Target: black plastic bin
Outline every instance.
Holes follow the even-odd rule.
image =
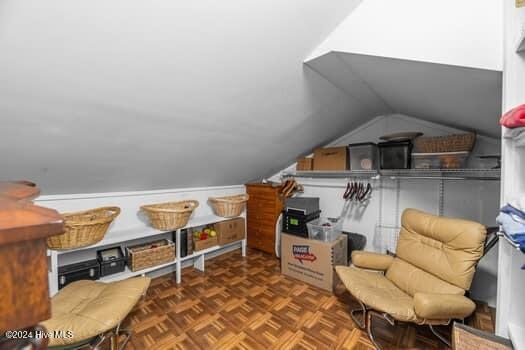
[[[411,165],[411,155],[413,146],[411,141],[403,141],[395,142],[383,142],[378,144],[379,149],[380,153],[380,165],[381,169],[410,169]]]
[[[305,238],[308,238],[308,234],[307,223],[320,217],[321,209],[308,215],[304,215],[301,211],[289,210],[283,212],[282,228],[282,232],[298,236]]]
[[[81,280],[97,280],[100,276],[100,266],[97,259],[90,260],[58,267],[58,288],[61,289],[70,283]]]
[[[125,271],[126,262],[126,258],[123,253],[121,248],[119,246],[97,251],[97,259],[100,266],[100,275],[101,277]]]

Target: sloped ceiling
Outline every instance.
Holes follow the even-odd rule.
[[[347,132],[377,115],[398,112],[461,128],[473,128],[489,135],[496,135],[501,93],[501,73],[485,69],[462,68],[437,62],[427,63],[375,56],[334,51],[301,64],[341,22],[347,23],[360,0],[302,0],[277,1],[235,0],[216,1],[212,0],[179,1],[167,0],[2,0],[0,4],[0,126],[1,154],[0,179],[32,179],[48,194],[116,191],[238,184],[272,174],[293,162],[298,156]],[[391,0],[367,0],[366,4],[393,4]],[[364,18],[358,22],[365,26],[370,23]],[[338,39],[348,37],[344,30]]]
[[[197,1],[144,0],[2,0],[0,4],[0,132],[1,152],[0,179],[33,179],[47,194],[115,191],[237,184],[269,174],[293,161],[296,156],[339,135],[374,116],[376,108],[351,97],[303,64],[304,58],[359,4],[358,0],[333,0],[328,7],[324,0],[257,1],[253,0]]]
[[[502,70],[503,64],[503,6],[501,0],[480,1],[476,0],[394,0],[366,0],[361,3],[308,57],[307,61],[332,51],[353,53],[467,67],[496,70]]]
[[[414,116],[422,119],[457,128],[476,131],[488,136],[499,137],[500,129],[498,122],[501,112],[502,90],[502,75],[501,71],[456,66],[341,52],[332,52],[307,62],[307,64],[350,95],[370,106],[376,106],[376,115],[397,113]]]

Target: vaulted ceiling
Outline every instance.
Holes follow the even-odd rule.
[[[464,67],[375,56],[338,52],[331,52],[308,62],[308,66],[314,69],[347,93],[371,107],[375,107],[376,116],[399,113],[461,129],[470,130],[489,136],[499,137],[500,129],[497,119],[501,113],[502,89],[502,71]]]
[[[349,21],[353,12],[363,2],[355,0],[300,0],[278,1],[234,0],[218,1],[126,0],[5,0],[0,3],[0,136],[2,156],[0,178],[34,180],[48,193],[80,193],[237,184],[271,174],[289,164],[297,157],[380,114],[395,111],[460,126],[479,127],[482,132],[493,134],[491,123],[472,122],[478,113],[493,113],[497,109],[492,100],[498,98],[492,72],[470,74],[470,70],[445,69],[446,65],[429,66],[385,58],[336,52],[302,63],[341,24]],[[458,91],[468,97],[464,104],[480,99],[474,106],[463,106]],[[446,98],[434,96],[444,93]]]

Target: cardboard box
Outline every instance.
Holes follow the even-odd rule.
[[[339,265],[347,265],[347,239],[346,235],[342,235],[336,240],[332,242],[325,242],[309,239],[287,234],[281,234],[281,273],[329,291],[332,291],[339,281],[338,277],[333,267]]]
[[[299,171],[309,171],[313,170],[313,158],[301,158],[297,160],[296,170]]]
[[[207,239],[203,240],[198,240],[194,238],[194,251],[197,251],[209,248],[218,245],[218,242],[217,237],[208,237]]]
[[[341,170],[348,170],[348,149],[345,145],[345,147],[319,148],[314,150],[313,170],[330,170],[334,171]]]
[[[245,218],[236,218],[230,220],[219,222],[214,224],[214,228],[217,233],[218,241],[218,245],[223,245],[244,239],[246,235],[245,224]]]

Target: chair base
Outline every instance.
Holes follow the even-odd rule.
[[[382,349],[375,339],[372,330],[372,317],[376,317],[381,318],[387,321],[391,326],[395,326],[395,321],[389,314],[385,313],[381,313],[373,310],[369,310],[367,313],[366,318],[366,327],[368,336],[370,340],[376,349],[376,350],[380,350]]]
[[[395,325],[396,321],[391,315],[373,310],[367,308],[364,304],[360,302],[362,309],[356,309],[350,311],[350,315],[359,328],[366,329],[369,339],[375,348],[377,350],[382,350],[381,346],[376,342],[373,332],[372,325],[372,321],[373,317],[380,318],[388,322],[391,326]],[[434,336],[451,349],[451,342],[442,335],[437,332],[433,326],[434,325],[429,325],[430,330]],[[358,319],[355,314],[362,311],[363,316],[362,321]],[[463,323],[463,320],[459,321]]]
[[[356,309],[350,310],[350,315],[353,321],[357,324],[359,328],[364,330],[366,327],[367,308],[366,307],[361,301],[358,301],[361,307],[360,309]],[[358,313],[362,313],[361,319],[360,321],[356,315]]]
[[[434,329],[433,325],[429,325],[429,327],[431,331],[436,337],[450,348],[452,347],[451,344],[452,343],[440,334]]]

